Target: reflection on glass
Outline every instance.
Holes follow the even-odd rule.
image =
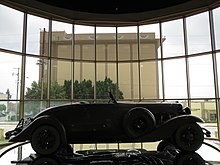
[[[114,143],[108,144],[77,144],[72,146],[74,153],[78,153],[78,157],[58,156],[59,155],[42,156],[35,154],[35,152],[32,148],[30,144],[25,144],[21,146],[12,149],[2,156],[0,160],[0,163],[6,165],[15,164],[42,164],[42,162],[45,164],[61,164],[65,162],[69,162],[71,164],[77,162],[77,164],[81,164],[82,161],[87,161],[88,156],[91,161],[97,162],[97,158],[100,158],[105,161],[110,162],[114,161],[126,163],[140,161],[141,164],[152,161],[156,162],[174,164],[193,164],[197,165],[208,164],[219,164],[220,160],[219,158],[220,154],[217,148],[215,148],[215,143],[220,143],[217,141],[209,140],[204,144],[195,152],[177,152],[171,149],[170,148],[171,152],[166,151],[166,153],[160,152],[161,153],[156,152],[156,146],[154,143],[154,150],[151,146],[149,150],[149,146],[152,144],[145,143],[143,149],[140,143],[134,143],[128,144],[130,143],[118,144]],[[101,152],[99,152],[104,150],[102,149],[112,149],[105,155]],[[120,148],[124,153],[128,153],[123,155],[119,152],[116,151]],[[86,154],[81,157],[79,153]],[[96,155],[92,155],[92,151],[95,154]],[[96,152],[97,148],[99,150]],[[86,151],[91,151],[87,153]],[[142,153],[139,158],[140,153]]]
[[[22,41],[23,23],[23,19],[24,15],[23,13],[18,11],[11,8],[5,7],[7,6],[0,5],[0,12],[1,10],[0,19],[1,24],[0,31],[0,48],[16,51],[21,52],[22,46]]]
[[[203,13],[189,17],[186,18],[187,31],[188,45],[188,53],[191,54],[203,52],[207,51],[211,51],[210,31],[209,21],[208,12],[205,12]]]
[[[179,56],[183,56],[184,54],[184,45],[183,40],[184,42],[183,33],[183,22],[181,18],[180,20],[176,20],[163,23],[162,24],[162,35],[164,36],[165,40],[163,43],[163,56],[164,58],[168,57]]]

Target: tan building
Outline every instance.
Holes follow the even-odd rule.
[[[155,37],[155,33],[141,33],[139,37],[140,47],[138,47],[138,39],[136,33],[121,33],[116,36],[115,33],[99,33],[94,36],[94,34],[78,34],[74,35],[74,43],[72,43],[72,35],[68,34],[64,31],[56,31],[52,33],[51,68],[51,81],[56,81],[60,84],[64,84],[64,80],[72,80],[70,79],[81,81],[85,79],[90,80],[94,83],[96,81],[105,79],[105,77],[111,78],[113,82],[118,84],[120,90],[123,92],[124,98],[129,99],[136,99],[140,98],[153,99],[159,99],[158,69],[158,63],[150,59],[158,59],[158,49],[160,46],[160,40]],[[40,50],[42,55],[47,55],[48,51],[47,47],[48,43],[48,32],[41,32],[41,48]],[[60,60],[53,60],[53,57],[60,58]],[[42,74],[40,70],[40,78]]]

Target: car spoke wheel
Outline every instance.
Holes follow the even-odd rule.
[[[36,153],[40,154],[41,155],[47,155],[52,154],[58,151],[58,150],[61,145],[61,140],[60,135],[58,131],[55,127],[49,125],[45,125],[37,128],[35,130],[32,134],[31,139],[31,143],[32,147]]]
[[[128,111],[128,112],[125,116],[123,122],[123,126],[125,130],[126,133],[129,137],[136,138],[149,132],[154,129],[155,125],[156,122],[153,114],[148,110],[144,108],[136,108]]]
[[[189,123],[187,124],[186,124],[177,129],[174,139],[177,146],[180,150],[187,151],[195,151],[200,148],[202,144],[204,139],[204,135],[202,130],[200,126],[196,123]]]

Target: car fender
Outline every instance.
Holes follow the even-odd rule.
[[[36,128],[42,125],[51,125],[58,129],[58,130],[60,133],[61,139],[63,144],[67,144],[66,132],[64,127],[62,123],[54,117],[53,116],[45,115],[46,116],[41,116],[35,119],[25,128],[18,134],[14,137],[9,140],[9,141],[14,142],[20,142],[30,140],[32,133]]]
[[[170,138],[175,132],[178,128],[187,123],[202,123],[205,121],[200,118],[196,116],[190,115],[180,115],[182,116],[177,116],[172,118],[168,120],[162,124],[160,125],[151,132],[148,134],[144,136],[140,137],[141,138],[137,140],[139,141],[158,141],[163,139]]]

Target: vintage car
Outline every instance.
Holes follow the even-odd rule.
[[[205,135],[209,136],[211,132],[199,126],[198,122],[204,122],[201,118],[191,115],[191,111],[188,107],[184,108],[180,103],[161,102],[157,103],[153,102],[117,102],[110,93],[110,98],[111,102],[107,103],[89,103],[84,101],[71,104],[56,106],[45,109],[32,118],[21,119],[16,128],[13,130],[6,132],[5,137],[11,142],[17,142],[30,141],[32,147],[39,155],[47,155],[56,153],[64,146],[70,144],[103,143],[117,143],[140,142],[148,142],[165,141],[160,145],[160,149],[168,142],[173,145],[178,149],[185,151],[196,151],[202,145]]]

